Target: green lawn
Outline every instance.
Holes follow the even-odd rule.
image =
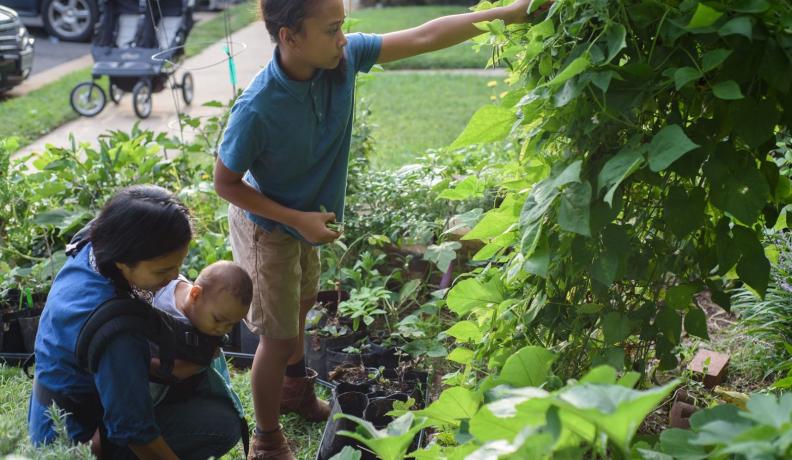
[[[24,96],[4,100],[0,97],[0,138],[19,136],[21,148],[31,143],[36,139],[50,132],[65,123],[79,117],[69,105],[69,95],[74,86],[81,81],[90,80],[90,69],[87,68],[70,73],[51,83]],[[210,20],[196,24],[188,38],[186,52],[187,57],[192,56],[224,37],[224,18],[221,14]],[[251,0],[228,9],[230,29],[236,31],[257,19],[256,2]],[[106,78],[101,82],[106,87]]]
[[[352,26],[352,31],[361,32],[382,33],[414,27],[438,17],[454,14],[464,13],[469,10],[462,6],[409,6],[405,7],[372,8],[353,11],[350,17],[361,22]],[[483,49],[477,53],[472,47],[472,42],[466,42],[444,50],[386,64],[384,68],[395,69],[462,68],[484,68],[490,56],[489,49]]]
[[[453,141],[461,132],[474,112],[481,106],[490,102],[490,97],[506,90],[503,79],[484,76],[430,73],[390,73],[377,73],[373,78],[362,83],[358,92],[358,103],[368,103],[372,111],[370,122],[376,125],[373,130],[376,149],[372,162],[376,167],[393,168],[412,162],[415,157],[427,149],[444,147]],[[494,80],[499,83],[491,89],[486,84]]]

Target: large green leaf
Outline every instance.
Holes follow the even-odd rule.
[[[556,87],[561,85],[571,78],[585,71],[590,65],[590,55],[585,54],[575,59],[568,65],[550,81],[547,84],[552,87]]]
[[[732,19],[725,24],[720,28],[718,33],[722,36],[737,35],[741,35],[745,37],[749,40],[753,39],[752,31],[753,29],[753,25],[751,19],[746,16],[740,16]]]
[[[609,188],[603,200],[612,206],[613,197],[619,185],[627,178],[640,168],[644,163],[644,157],[645,147],[627,146],[623,148],[614,156],[607,161],[600,171],[597,180],[599,190]]]
[[[488,143],[502,140],[509,134],[516,119],[516,115],[512,109],[495,105],[487,105],[479,109],[473,116],[466,127],[456,140],[448,148],[453,150],[473,144]]]
[[[439,197],[437,198],[455,201],[467,200],[472,198],[476,198],[481,196],[485,190],[485,184],[475,176],[468,176],[457,184],[455,187],[447,189],[440,193]]]
[[[413,412],[418,417],[424,416],[441,423],[446,424],[457,424],[462,420],[470,419],[475,415],[479,408],[479,399],[473,391],[462,387],[453,387],[443,390],[438,399],[425,409]]]
[[[483,338],[483,334],[478,325],[471,321],[466,320],[455,323],[452,327],[444,332],[449,336],[454,337],[457,341],[464,342],[472,341],[473,342],[478,342]]]
[[[689,194],[682,186],[672,186],[664,203],[664,211],[665,223],[678,238],[683,238],[702,226],[704,222],[705,217],[706,195],[704,190],[699,187],[692,188]]]
[[[657,315],[655,322],[655,326],[660,333],[661,331],[668,341],[675,345],[679,344],[679,340],[681,335],[681,331],[682,319],[676,311],[670,308],[663,308]]]
[[[514,214],[511,209],[496,208],[486,212],[481,220],[474,226],[472,230],[463,237],[464,240],[471,240],[475,239],[482,240],[487,240],[501,235],[518,222],[519,216]]]
[[[695,307],[686,313],[684,321],[685,329],[687,333],[701,338],[705,340],[709,340],[706,318],[704,311],[699,308]]]
[[[501,371],[497,381],[518,387],[531,386],[537,387],[542,385],[546,381],[547,375],[551,365],[555,358],[553,353],[543,348],[534,346],[526,346],[513,355],[508,358]]]
[[[702,57],[702,70],[705,72],[711,71],[719,66],[732,54],[733,50],[721,49],[717,49],[705,53]]]
[[[503,288],[499,280],[496,277],[485,283],[475,278],[466,279],[456,284],[448,293],[447,302],[449,309],[461,317],[476,308],[483,307],[492,304],[498,304],[504,300]]]
[[[562,195],[558,213],[558,223],[561,228],[565,230],[587,236],[591,236],[589,217],[592,192],[590,183],[588,181],[581,183],[575,183],[571,184],[564,189]]]
[[[691,67],[681,67],[674,72],[674,76],[675,88],[679,90],[691,82],[699,79],[704,75],[698,69]]]
[[[430,261],[434,263],[440,271],[444,273],[448,271],[451,263],[456,259],[457,255],[456,251],[461,248],[462,244],[457,241],[448,241],[435,245],[429,245],[424,256],[424,260]]]
[[[626,46],[625,37],[626,39],[626,29],[622,24],[612,23],[607,27],[606,38],[608,50],[608,54],[607,58],[603,64],[606,64],[613,60],[620,50],[624,49]]]
[[[630,336],[632,331],[632,321],[626,316],[618,312],[611,312],[602,317],[602,327],[606,344],[614,344],[620,342]]]
[[[547,393],[540,390],[533,398],[529,399],[520,395],[516,395],[494,402],[482,407],[470,421],[470,432],[480,441],[484,442],[505,439],[511,441],[527,426],[538,426],[545,423],[545,413],[550,405]]]
[[[687,26],[688,28],[693,29],[708,27],[715,23],[723,14],[723,13],[712,8],[703,3],[699,3],[693,16]]]
[[[704,171],[711,184],[711,193],[710,200],[715,206],[737,218],[741,222],[745,224],[753,224],[759,216],[765,204],[770,192],[769,187],[764,177],[750,158],[742,157],[736,153],[722,152],[705,164]]]
[[[746,405],[749,412],[740,412],[741,416],[755,421],[761,424],[768,425],[780,430],[786,425],[792,422],[792,393],[786,393],[777,397],[771,394],[753,394]]]
[[[664,170],[683,155],[699,146],[691,141],[681,128],[677,124],[672,124],[661,129],[652,139],[648,147],[648,157],[650,169],[655,172]]]
[[[700,460],[708,458],[708,453],[705,447],[692,444],[691,441],[695,436],[693,432],[686,430],[672,428],[663,431],[660,436],[660,445],[664,453],[672,455],[674,459],[681,460]]]
[[[734,243],[741,253],[742,256],[737,266],[737,273],[743,281],[756,291],[763,297],[767,289],[770,276],[770,264],[767,258],[763,247],[756,233],[751,229],[741,226],[735,226],[732,230],[734,237]]]
[[[733,80],[727,80],[715,84],[712,88],[714,95],[719,98],[725,100],[736,100],[741,99],[744,97],[742,93],[738,84]]]
[[[610,440],[624,453],[629,452],[629,446],[635,433],[645,417],[664,399],[668,396],[679,383],[675,380],[663,386],[643,391],[635,390],[618,385],[599,385],[587,383],[576,385],[560,391],[558,396],[559,406],[564,410],[568,410],[595,425],[603,432],[607,434]]]

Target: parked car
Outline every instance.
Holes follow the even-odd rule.
[[[33,59],[34,40],[29,34],[26,28],[22,25],[16,12],[8,8],[0,6],[0,92],[6,91],[19,84],[31,74]]]
[[[65,41],[89,41],[93,35],[94,27],[99,17],[98,0],[0,0],[0,5],[6,6],[17,11],[23,23],[29,26],[43,26],[50,35]]]

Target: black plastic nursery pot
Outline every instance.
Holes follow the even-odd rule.
[[[384,347],[380,345],[371,343],[366,351],[360,353],[343,351],[349,345],[339,346],[331,346],[325,352],[325,359],[328,372],[334,369],[338,366],[347,364],[362,365],[368,367],[383,367],[387,369],[393,369],[398,365],[397,348],[389,347]]]
[[[321,317],[317,325],[306,324],[303,343],[306,366],[316,370],[319,379],[326,380],[328,372],[333,367],[328,367],[326,360],[327,349],[342,349],[351,345],[363,335],[364,330],[352,331],[351,322],[338,319],[339,324],[347,326],[347,333],[333,336],[321,334],[321,329],[325,327],[331,318],[336,318],[338,303],[349,299],[349,292],[342,290],[332,290],[330,291],[320,291],[317,297],[317,304],[314,308]]]
[[[0,329],[2,329],[2,341],[0,344],[0,352],[5,353],[29,353],[33,352],[39,319],[43,309],[41,308],[29,308],[1,314],[0,317]]]
[[[355,431],[357,427],[355,423],[346,419],[334,420],[336,413],[343,413],[356,416],[370,422],[378,429],[383,429],[393,419],[386,414],[392,410],[394,401],[406,401],[410,396],[416,400],[416,408],[424,408],[424,402],[429,400],[428,373],[410,370],[400,375],[387,371],[389,376],[397,379],[397,383],[406,383],[402,386],[408,389],[408,393],[386,391],[381,378],[375,378],[365,383],[357,384],[342,382],[338,383],[333,390],[332,411],[324,431],[316,460],[328,460],[346,446],[350,446],[362,452],[361,458],[365,460],[373,460],[378,457],[355,440],[338,434],[339,431]],[[422,430],[413,441],[410,452],[425,444],[426,433]],[[415,398],[415,391],[421,392],[420,398]],[[364,408],[359,407],[365,402]],[[381,377],[386,378],[384,372]]]

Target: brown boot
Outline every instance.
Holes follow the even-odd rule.
[[[287,439],[280,428],[276,432],[262,434],[254,433],[252,438],[247,460],[297,460],[290,448]]]
[[[285,376],[283,382],[280,408],[281,414],[293,412],[298,414],[308,421],[317,422],[326,421],[330,413],[330,407],[328,403],[316,397],[314,390],[314,386],[317,376],[317,372],[307,367],[306,371],[308,375],[305,377],[297,378]]]

